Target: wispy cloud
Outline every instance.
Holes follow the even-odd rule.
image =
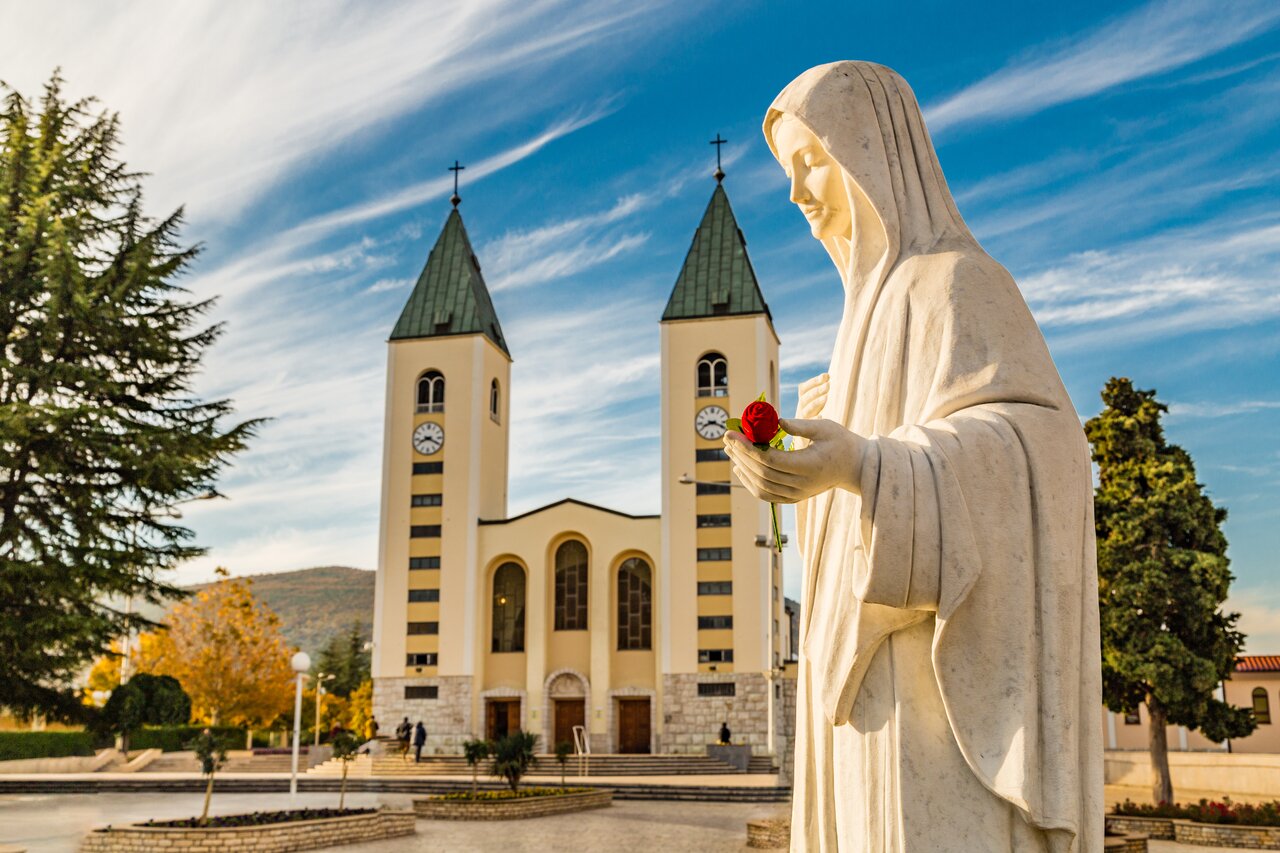
[[[1118,331],[1128,343],[1151,336],[1251,324],[1280,316],[1280,295],[1274,285],[1274,259],[1280,255],[1280,222],[1209,222],[1198,226],[1163,233],[1109,250],[1079,253],[1050,268],[1022,278],[1021,286],[1040,324],[1055,332],[1055,349],[1084,346],[1114,339]]]
[[[1263,33],[1280,22],[1280,5],[1264,0],[1226,4],[1201,0],[1168,0],[1148,4],[1101,27],[1060,44],[1041,47],[925,110],[930,128],[937,133],[966,123],[1024,115],[1096,94],[1133,81],[1181,67]]]
[[[1280,400],[1237,400],[1226,402],[1215,403],[1205,402],[1170,402],[1169,407],[1169,418],[1218,418],[1280,410]]]
[[[301,166],[411,109],[438,102],[501,74],[513,96],[503,110],[507,121],[546,107],[546,99],[520,90],[520,73],[587,50],[634,27],[642,7],[611,0],[583,6],[563,0],[455,0],[427,3],[399,0],[369,5],[346,0],[296,4],[248,4],[229,13],[225,3],[209,0],[157,5],[137,0],[131,3],[92,4],[55,14],[41,4],[16,4],[7,9],[0,40],[6,82],[30,93],[59,65],[73,93],[93,93],[123,118],[131,165],[153,172],[148,188],[152,203],[163,211],[186,201],[195,221],[225,221]]]
[[[1237,587],[1232,592],[1225,606],[1226,610],[1241,613],[1241,618],[1237,626],[1247,635],[1245,652],[1249,654],[1280,654],[1280,596],[1275,589],[1261,586]]]

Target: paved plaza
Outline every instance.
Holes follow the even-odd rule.
[[[417,836],[332,849],[354,853],[398,853],[402,851],[500,851],[504,853],[532,853],[544,851],[640,851],[644,853],[688,851],[745,851],[745,821],[785,812],[784,804],[620,801],[608,809],[512,822],[451,822],[419,821]],[[85,832],[95,826],[136,821],[154,817],[183,817],[198,814],[203,796],[195,793],[163,794],[114,794],[0,795],[0,844],[14,844],[32,853],[75,853]],[[291,803],[288,794],[214,794],[213,813],[229,813],[286,808]],[[349,806],[409,806],[411,795],[356,793],[347,796]],[[1226,853],[1227,848],[1188,847],[1167,842],[1151,842],[1151,853]],[[297,805],[311,807],[336,806],[337,794],[310,793],[298,795]]]

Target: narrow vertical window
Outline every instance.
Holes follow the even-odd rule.
[[[704,355],[697,363],[696,376],[697,397],[718,397],[727,396],[727,360],[723,355],[717,352],[712,352]]]
[[[562,544],[556,551],[554,576],[555,596],[555,630],[584,630],[588,628],[587,616],[588,610],[588,554],[585,544],[576,540],[571,540]]]
[[[652,650],[652,605],[651,568],[645,560],[638,558],[629,558],[619,568],[617,585],[618,601],[618,650]]]
[[[445,378],[439,371],[432,370],[423,374],[418,381],[417,390],[417,404],[416,408],[418,413],[443,412],[444,408]]]
[[[1269,699],[1266,689],[1262,687],[1257,687],[1252,692],[1252,707],[1254,718],[1258,724],[1270,724]]]
[[[525,573],[519,564],[509,562],[500,566],[494,574],[493,583],[492,627],[492,652],[524,652],[525,588]]]
[[[492,420],[496,422],[500,422],[500,395],[499,384],[496,378],[491,381],[490,398],[490,415]]]

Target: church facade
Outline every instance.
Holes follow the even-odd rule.
[[[781,669],[793,653],[784,611],[781,556],[770,547],[769,507],[732,482],[721,440],[726,422],[762,392],[778,400],[779,341],[727,196],[718,180],[661,319],[661,512],[640,517],[569,498],[512,517],[507,512],[512,357],[456,203],[389,338],[373,662],[375,715],[389,731],[405,717],[428,728],[428,752],[456,753],[467,738],[500,736],[516,729],[537,733],[540,751],[584,739],[593,753],[701,753],[727,720],[736,741],[773,754],[783,744]]]

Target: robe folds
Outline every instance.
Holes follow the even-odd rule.
[[[870,63],[841,62],[809,70],[779,94],[764,124],[772,147],[772,124],[785,114],[802,120],[843,170],[855,225],[849,246],[824,241],[845,280],[845,307],[830,368],[830,392],[822,415],[867,438],[858,493],[836,489],[798,504],[798,542],[804,564],[792,841],[794,850],[921,849],[902,842],[901,824],[883,845],[841,837],[836,814],[857,798],[887,796],[901,812],[928,812],[928,803],[891,797],[897,780],[851,781],[846,753],[872,697],[859,695],[870,671],[880,692],[911,666],[934,680],[920,702],[888,701],[900,717],[937,704],[958,755],[986,794],[1026,823],[1049,850],[1094,853],[1102,848],[1101,681],[1091,474],[1084,432],[1033,318],[1009,273],[982,250],[963,223],[947,188],[914,97],[898,74]],[[1042,849],[1016,835],[1002,849]],[[916,800],[951,795],[941,786],[913,794]],[[927,647],[928,658],[884,660]],[[935,850],[965,850],[942,834]],[[921,629],[932,633],[928,646],[913,645]],[[916,730],[898,721],[898,739]]]

